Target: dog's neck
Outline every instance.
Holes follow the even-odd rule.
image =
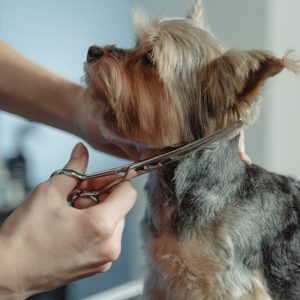
[[[224,141],[216,142],[207,148],[199,152],[189,156],[175,165],[167,169],[163,169],[150,175],[149,182],[146,187],[149,198],[149,207],[153,210],[152,214],[154,225],[158,231],[169,228],[178,233],[186,230],[190,232],[196,226],[204,226],[214,220],[218,214],[222,211],[225,205],[232,201],[233,195],[240,186],[240,179],[245,169],[245,163],[240,160],[238,148],[238,143],[239,137],[234,137],[233,139]]]

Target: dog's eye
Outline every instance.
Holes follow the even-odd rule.
[[[142,59],[144,66],[149,67],[154,67],[155,65],[153,52],[151,51],[149,51],[143,55]]]

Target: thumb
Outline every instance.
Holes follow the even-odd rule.
[[[88,151],[86,147],[81,143],[78,143],[73,149],[69,162],[64,166],[64,168],[73,170],[80,173],[85,173],[87,167],[88,161]],[[69,195],[70,191],[72,191],[78,183],[78,179],[72,177],[64,174],[60,174],[49,179],[49,183],[54,184],[61,192],[61,193],[67,197]]]

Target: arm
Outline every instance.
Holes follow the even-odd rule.
[[[43,123],[58,128],[76,135],[84,139],[94,147],[110,154],[126,158],[133,157],[136,150],[135,147],[125,144],[118,144],[104,138],[101,133],[96,122],[91,119],[85,110],[82,87],[54,74],[40,66],[26,59],[15,50],[4,42],[0,40],[0,110],[4,110],[18,115],[33,121]]]
[[[16,291],[19,291],[20,289],[18,285],[17,278],[17,274],[13,259],[5,245],[6,244],[3,244],[1,238],[0,241],[0,270],[1,268],[0,277],[0,299],[20,299],[16,297]]]
[[[0,109],[19,115],[33,121],[47,124],[67,131],[76,134],[77,129],[72,118],[73,115],[77,115],[76,106],[74,103],[81,87],[73,83],[53,74],[40,66],[26,59],[4,42],[0,40]]]

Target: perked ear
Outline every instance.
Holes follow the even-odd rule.
[[[132,20],[135,31],[139,39],[143,40],[145,38],[149,35],[149,30],[151,34],[152,26],[153,23],[150,18],[142,7],[137,6],[132,10],[131,15]]]
[[[194,0],[193,2],[193,6],[190,12],[187,17],[187,18],[191,19],[199,24],[201,28],[205,28],[204,16],[204,12],[202,0]]]
[[[242,118],[245,123],[251,123],[256,116],[257,109],[257,102],[259,94],[266,80],[271,77],[276,75],[285,68],[289,69],[295,73],[299,73],[299,62],[289,57],[289,52],[282,58],[278,58],[266,51],[253,50],[249,51],[245,51],[229,50],[223,55],[210,63],[205,70],[204,79],[206,76],[206,89],[209,109],[213,115],[223,115],[222,122],[226,122]]]

